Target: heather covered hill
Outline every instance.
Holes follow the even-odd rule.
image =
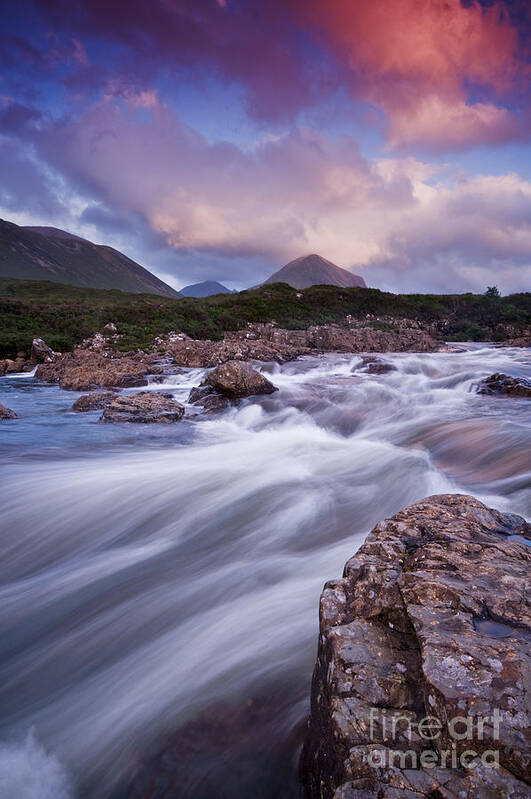
[[[173,299],[161,296],[82,288],[49,282],[22,281],[0,278],[0,356],[13,356],[20,350],[29,351],[33,337],[41,337],[53,348],[60,351],[71,349],[83,339],[113,320],[122,334],[119,346],[124,349],[149,346],[154,336],[173,330],[181,331],[195,338],[221,339],[223,331],[240,330],[250,322],[275,322],[287,329],[304,329],[312,325],[344,323],[348,314],[368,326],[386,330],[393,330],[393,318],[414,319],[440,337],[449,340],[504,340],[515,337],[531,325],[531,294],[524,293],[501,297],[468,294],[458,295],[396,295],[372,289],[315,286],[300,293],[285,284],[275,284],[234,294],[213,296],[201,299],[187,298]]]
[[[62,230],[51,227],[22,227],[0,219],[0,277],[37,280],[47,280],[70,285],[106,289],[115,289],[135,293],[150,293],[175,298],[179,296],[177,292],[142,266],[111,247],[96,244]]]
[[[281,282],[286,283],[294,288],[301,289],[316,285],[331,285],[341,287],[366,287],[364,279],[338,266],[317,254],[311,254],[294,259],[268,278],[264,283],[274,283]]]

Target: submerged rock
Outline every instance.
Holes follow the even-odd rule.
[[[505,395],[515,397],[531,398],[531,382],[522,377],[514,377],[499,373],[494,373],[482,381],[478,386],[477,393],[481,394],[496,395]]]
[[[385,362],[375,356],[366,356],[362,359],[362,363],[361,365],[368,374],[385,374],[392,371],[396,371],[396,367],[392,363]]]
[[[49,363],[54,361],[56,357],[56,353],[40,338],[34,338],[32,342],[31,353],[30,359],[35,363]]]
[[[15,411],[12,410],[1,404],[0,405],[0,420],[7,420],[19,418]]]
[[[95,391],[81,396],[76,399],[72,406],[72,410],[79,412],[86,412],[103,408],[116,397],[116,393],[113,391]]]
[[[145,392],[139,392],[134,394],[116,396],[108,403],[104,405],[101,421],[106,422],[162,423],[172,423],[180,420],[184,414],[184,406],[176,401],[170,393]]]
[[[306,799],[387,799],[431,797],[463,799],[528,796],[531,739],[529,683],[531,618],[526,587],[531,561],[531,551],[524,541],[531,538],[531,528],[521,517],[494,511],[468,495],[443,495],[426,498],[376,525],[356,555],[346,564],[343,578],[327,583],[321,596],[319,646],[312,687],[311,715],[301,761],[301,775]]]
[[[212,411],[221,409],[227,406],[230,403],[228,397],[220,395],[214,391],[211,386],[205,385],[192,388],[188,398],[188,402],[193,405],[202,407],[206,410]]]
[[[232,398],[239,398],[261,394],[271,394],[278,390],[272,383],[259,372],[247,364],[240,361],[228,361],[209,372],[202,384],[210,387],[219,394]]]

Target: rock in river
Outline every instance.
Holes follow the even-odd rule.
[[[278,390],[267,378],[247,364],[240,361],[231,360],[215,368],[206,375],[203,385],[209,386],[219,394],[233,398],[240,398],[260,394],[270,394]]]
[[[202,385],[201,386],[192,388],[188,398],[188,402],[193,405],[202,407],[207,411],[214,411],[222,409],[226,407],[230,404],[229,398],[214,391],[210,385]]]
[[[385,374],[389,372],[396,371],[396,366],[388,362],[385,362],[375,356],[363,356],[361,366],[368,374]]]
[[[343,578],[327,583],[321,596],[319,646],[312,687],[311,715],[301,762],[301,773],[306,799],[418,799],[422,797],[458,799],[501,797],[529,797],[531,716],[529,691],[531,623],[528,586],[531,551],[524,541],[531,537],[531,527],[521,517],[498,512],[467,495],[443,495],[426,498],[376,525],[356,555],[346,565]]]
[[[1,404],[0,405],[0,420],[7,420],[19,418],[15,411],[12,410]]]
[[[522,377],[514,377],[499,373],[495,373],[484,379],[479,385],[476,392],[480,394],[497,395],[505,395],[515,397],[531,398],[531,382]]]
[[[112,391],[97,391],[82,395],[76,399],[72,406],[72,410],[79,412],[86,412],[101,409],[107,404],[116,398],[116,392]]]
[[[58,382],[62,389],[80,391],[89,391],[103,387],[139,387],[147,384],[147,374],[151,373],[153,367],[149,360],[140,354],[125,354],[111,353],[107,355],[101,352],[81,348],[77,348],[74,352],[65,354],[52,363],[40,364],[37,369],[36,376],[40,379],[50,382]]]
[[[168,393],[146,392],[137,392],[132,394],[116,396],[104,406],[101,421],[106,422],[162,423],[172,423],[180,420],[184,414],[184,407]]]

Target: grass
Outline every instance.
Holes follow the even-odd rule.
[[[150,294],[131,294],[115,290],[90,289],[44,281],[31,281],[2,278],[0,282],[0,357],[13,357],[19,350],[28,354],[33,337],[42,337],[55,351],[69,350],[110,321],[115,322],[121,335],[120,348],[124,350],[149,346],[154,336],[173,330],[198,338],[220,339],[224,331],[241,329],[249,322],[276,321],[280,326],[292,329],[302,329],[312,325],[343,322],[347,313],[378,329],[389,329],[389,320],[369,320],[366,314],[409,318],[436,325],[440,336],[448,340],[504,340],[509,327],[520,330],[531,324],[531,294],[524,293],[501,297],[468,294],[458,295],[395,295],[374,289],[315,286],[298,293],[286,284],[273,284],[235,294],[223,294],[201,299],[191,298],[172,299]]]

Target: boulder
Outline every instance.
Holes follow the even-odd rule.
[[[168,393],[146,392],[139,392],[134,394],[116,396],[109,402],[104,405],[100,421],[107,422],[154,423],[172,423],[180,420],[184,414],[184,407]]]
[[[491,395],[503,395],[515,397],[531,398],[531,382],[525,378],[509,376],[501,373],[494,373],[480,382],[477,388],[477,393]]]
[[[108,322],[104,327],[103,330],[103,334],[106,336],[113,336],[117,334],[117,329],[116,325],[112,322]]]
[[[49,363],[54,361],[56,356],[55,352],[40,338],[34,338],[32,342],[31,353],[30,359],[36,363]]]
[[[112,391],[96,391],[81,396],[76,399],[72,406],[72,410],[79,412],[86,412],[101,409],[116,397],[116,393]]]
[[[19,416],[12,410],[8,408],[1,404],[0,405],[0,420],[6,420],[15,419]]]
[[[531,619],[527,581],[531,564],[531,526],[521,517],[492,510],[468,495],[443,495],[426,498],[375,526],[355,556],[346,563],[343,578],[327,583],[321,596],[319,645],[311,692],[311,714],[301,760],[301,775],[306,799],[388,799],[430,797],[465,799],[498,797],[526,797],[530,795],[531,713],[529,692]]]
[[[269,380],[248,364],[233,360],[218,366],[207,374],[202,384],[210,387],[218,394],[231,398],[240,398],[260,394],[271,394],[278,390]]]

